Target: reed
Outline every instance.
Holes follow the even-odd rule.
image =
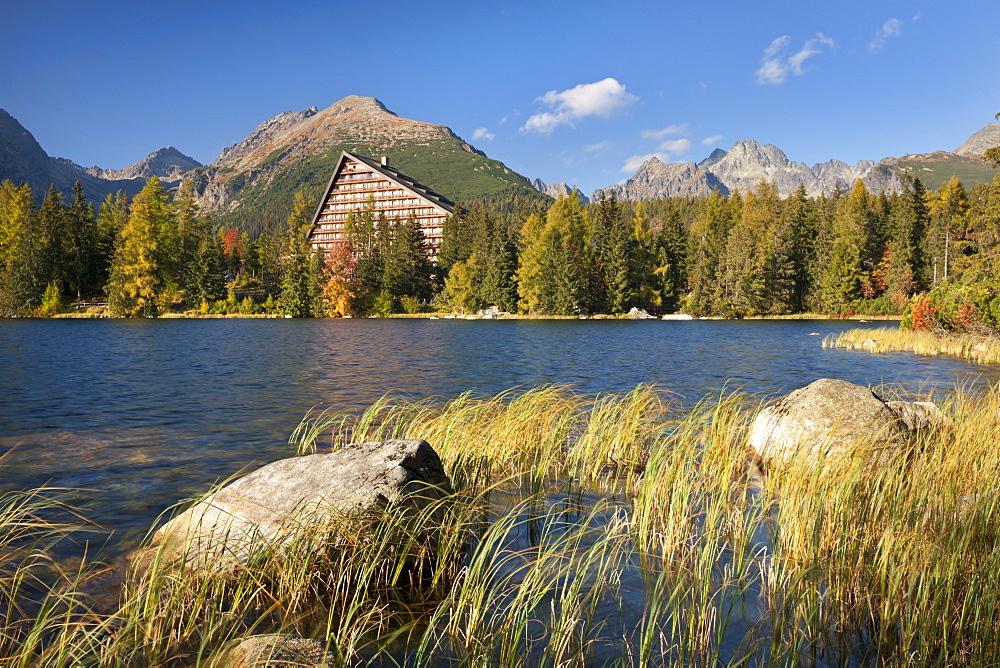
[[[224,665],[225,650],[246,636],[276,633],[317,638],[343,665],[572,666],[873,664],[990,665],[1000,663],[1000,550],[996,521],[1000,491],[1000,389],[974,395],[959,390],[942,405],[949,420],[884,458],[846,457],[816,465],[802,461],[760,477],[751,465],[746,436],[758,402],[735,393],[710,397],[684,415],[676,415],[668,396],[644,385],[629,393],[587,399],[555,386],[484,397],[466,394],[447,401],[416,401],[390,394],[359,415],[311,411],[291,439],[301,453],[339,447],[348,442],[396,437],[424,437],[440,451],[455,492],[414,512],[391,508],[377,515],[341,518],[332,525],[304,522],[302,532],[281,546],[258,546],[249,560],[220,574],[156,558],[130,574],[118,609],[101,617],[85,606],[86,568],[65,572],[55,587],[27,555],[44,553],[49,540],[63,540],[72,527],[47,524],[35,497],[11,497],[11,512],[0,512],[0,535],[31,550],[4,549],[0,583],[9,614],[0,620],[5,665]],[[858,442],[857,453],[871,453],[875,443]]]
[[[823,341],[823,347],[856,350],[867,350],[873,353],[899,351],[927,355],[948,355],[963,358],[981,364],[993,364],[1000,363],[1000,340],[992,337],[953,334],[939,335],[930,332],[885,328],[876,329],[853,329],[825,337]]]

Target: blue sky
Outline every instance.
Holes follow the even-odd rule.
[[[266,119],[283,111],[328,106],[347,94],[375,96],[399,116],[441,124],[527,177],[575,184],[586,193],[627,178],[645,155],[657,154],[665,160],[700,161],[714,149],[747,138],[778,145],[791,159],[811,164],[833,158],[848,162],[956,147],[1000,112],[1000,38],[996,28],[1000,5],[994,0],[939,2],[840,1],[592,2],[341,2],[190,2],[155,3],[6,0],[0,23],[0,106],[20,121],[50,155],[117,170],[168,144],[206,164]]]

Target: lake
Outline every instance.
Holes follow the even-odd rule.
[[[0,486],[4,491],[46,485],[78,489],[73,500],[85,515],[113,533],[112,543],[128,547],[140,539],[163,510],[236,472],[293,454],[286,440],[305,412],[316,404],[350,410],[364,408],[387,391],[401,391],[417,398],[452,397],[468,389],[489,395],[511,388],[560,382],[585,395],[632,390],[639,383],[653,383],[690,406],[707,394],[732,388],[768,396],[785,392],[824,376],[867,385],[893,384],[912,396],[939,397],[960,385],[979,386],[1000,380],[1000,368],[980,366],[949,358],[822,349],[822,337],[853,327],[895,326],[891,323],[785,320],[710,321],[438,320],[139,319],[135,320],[0,320],[0,451],[6,452]]]

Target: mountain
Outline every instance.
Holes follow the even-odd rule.
[[[203,165],[196,160],[182,153],[171,145],[155,151],[142,160],[122,170],[103,169],[96,166],[88,168],[82,167],[71,161],[59,158],[54,159],[90,176],[109,181],[127,181],[138,179],[144,182],[154,175],[164,181],[172,182],[181,180],[184,174]]]
[[[982,156],[986,149],[1000,145],[1000,123],[993,123],[986,126],[974,134],[953,152],[958,155],[977,158]]]
[[[849,190],[859,178],[871,192],[897,192],[903,189],[903,174],[907,169],[914,171],[909,155],[902,158],[886,158],[878,162],[863,160],[852,166],[839,160],[830,160],[810,166],[789,160],[783,151],[772,144],[762,145],[751,139],[736,142],[727,152],[717,148],[701,163],[686,162],[664,163],[656,158],[650,158],[625,183],[602,189],[606,193],[614,192],[619,199],[646,199],[681,196],[704,196],[716,189],[723,193],[751,191],[763,179],[773,182],[783,197],[790,195],[802,184],[810,195],[830,194],[837,190]],[[970,168],[964,172],[969,186],[986,181],[993,177],[981,172],[988,168],[975,160],[949,153],[948,164],[953,167],[960,162]],[[935,188],[942,182],[921,171],[921,178],[929,188]],[[593,194],[592,199],[600,197],[600,190]]]
[[[85,168],[68,159],[50,157],[27,130],[7,112],[0,108],[0,181],[8,179],[15,183],[28,183],[37,199],[43,196],[51,184],[68,196],[77,180],[82,183],[85,193],[92,201],[100,202],[107,194],[122,190],[130,194],[136,194],[150,176],[156,175],[168,183],[178,181],[183,174],[202,165],[171,146],[154,152],[138,163],[123,170],[108,170],[95,167]]]
[[[343,150],[377,159],[385,156],[392,166],[449,199],[466,205],[475,201],[499,202],[515,197],[532,201],[548,201],[525,178],[468,144],[445,126],[401,118],[373,97],[348,96],[319,111],[315,106],[300,112],[284,112],[257,126],[243,141],[224,150],[211,165],[191,172],[199,193],[201,207],[212,212],[215,222],[255,230],[267,219],[282,220],[289,213],[294,192],[300,189],[319,198]]]
[[[700,168],[694,163],[665,163],[654,157],[643,163],[634,175],[623,184],[612,186],[595,192],[592,197],[592,201],[599,199],[602,193],[607,196],[614,194],[618,200],[634,200],[653,199],[671,196],[688,196],[697,197],[708,196],[715,188],[726,195],[730,192],[729,188],[724,184],[710,171]]]
[[[60,191],[69,192],[78,177],[93,190],[99,189],[99,180],[87,175],[80,175],[71,167],[49,157],[31,134],[14,118],[7,112],[0,108],[0,181],[9,180],[16,184],[27,183],[38,198],[45,194],[51,183]]]
[[[554,199],[561,197],[566,196],[575,191],[577,194],[582,204],[587,204],[590,200],[578,190],[570,187],[567,183],[563,182],[550,184],[546,184],[540,179],[536,178],[530,182],[533,187],[540,192],[545,194]]]

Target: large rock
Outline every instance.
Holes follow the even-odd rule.
[[[215,668],[308,668],[331,667],[336,665],[336,659],[331,653],[327,652],[323,644],[315,640],[295,637],[273,635],[271,636],[259,636],[246,639],[210,663]]]
[[[228,568],[242,562],[253,548],[259,548],[262,544],[281,546],[312,527],[333,527],[346,516],[355,516],[401,503],[418,508],[446,493],[451,486],[438,455],[426,441],[394,439],[382,442],[352,444],[330,454],[317,454],[281,460],[268,465],[226,486],[170,521],[155,533],[152,547],[159,550],[160,558],[181,559],[204,566],[212,562]]]
[[[929,402],[885,402],[869,389],[840,380],[820,379],[803,388],[794,391],[759,412],[751,427],[750,443],[757,456],[769,468],[786,466],[796,459],[802,463],[813,464],[821,460],[838,460],[855,455],[860,447],[868,457],[874,451],[890,456],[894,449],[904,445],[912,431],[940,422],[943,417],[935,405]]]

